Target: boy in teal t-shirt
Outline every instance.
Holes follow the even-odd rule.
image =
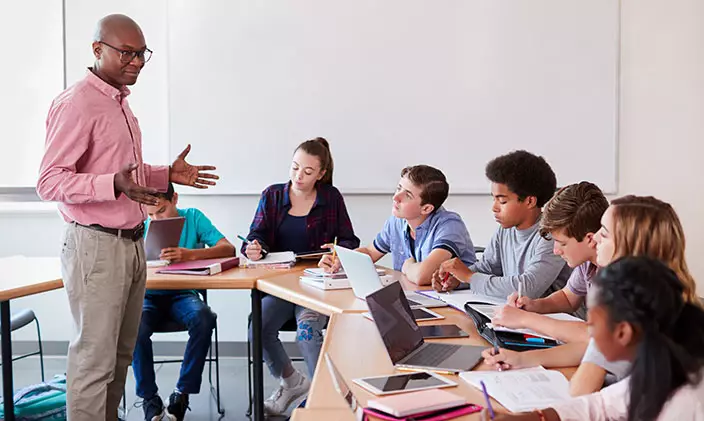
[[[143,408],[146,421],[159,420],[167,414],[169,420],[183,420],[189,401],[189,394],[199,393],[205,361],[210,347],[212,331],[215,326],[216,316],[195,291],[189,290],[147,290],[145,295],[142,316],[132,364],[136,382],[136,394],[144,400]],[[157,206],[146,206],[150,219],[146,221],[147,228],[151,219],[161,219],[181,216],[186,218],[178,247],[163,249],[160,256],[162,260],[178,262],[235,256],[235,248],[214,226],[202,212],[195,208],[177,209],[178,194],[174,192],[173,186],[169,185],[167,192],[159,195]],[[159,396],[155,378],[154,362],[151,337],[157,327],[170,320],[174,320],[188,328],[189,338],[187,343],[179,379],[166,407]]]

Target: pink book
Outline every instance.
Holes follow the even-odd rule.
[[[401,420],[414,419],[431,421],[448,420],[463,415],[479,411],[480,407],[470,404],[462,397],[441,389],[427,390],[388,396],[367,401],[368,407],[364,409],[365,413],[386,420]]]
[[[239,265],[239,257],[230,257],[228,258],[224,258],[200,260],[194,261],[171,264],[156,271],[156,273],[171,274],[200,275],[212,275],[226,271]]]

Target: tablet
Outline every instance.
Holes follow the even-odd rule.
[[[320,249],[322,250],[317,250],[301,252],[295,254],[296,258],[303,259],[318,259],[324,255],[329,254],[331,253],[330,249]]]
[[[394,374],[390,375],[369,377],[352,380],[357,384],[367,390],[376,395],[383,395],[422,390],[456,386],[456,383],[434,373],[427,371],[418,371],[418,372]]]
[[[154,220],[150,220],[145,242],[145,252],[147,261],[155,261],[160,260],[159,258],[162,249],[172,247],[178,247],[180,240],[182,231],[185,221],[185,217],[176,217]]]
[[[460,338],[469,337],[469,334],[461,329],[456,325],[448,325],[432,325],[420,326],[420,330],[422,335],[424,339],[437,338]]]
[[[441,320],[445,317],[433,311],[423,307],[417,307],[411,309],[411,311],[415,320],[418,321]]]
[[[416,321],[442,320],[445,317],[426,308],[420,307],[415,308],[411,308],[411,311],[415,320]],[[363,316],[373,321],[373,315],[369,312],[364,312]]]

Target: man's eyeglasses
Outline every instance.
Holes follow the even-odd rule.
[[[129,63],[134,60],[135,57],[138,57],[141,61],[145,63],[149,61],[152,55],[153,51],[147,48],[143,50],[136,51],[128,50],[124,50],[120,49],[102,41],[99,41],[99,43],[107,46],[120,53],[120,61],[123,63]]]

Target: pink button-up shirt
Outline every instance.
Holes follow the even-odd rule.
[[[125,86],[119,91],[89,71],[86,77],[60,94],[52,103],[46,122],[47,129],[45,154],[41,164],[37,190],[38,194],[43,200],[60,202],[59,208],[64,220],[85,225],[96,224],[111,228],[128,229],[135,227],[146,219],[145,207],[131,200],[123,194],[115,198],[114,183],[115,174],[128,164],[135,163],[139,165],[132,178],[140,185],[153,187],[163,191],[167,189],[169,177],[169,166],[152,166],[142,162],[142,139],[138,121],[130,109],[126,97],[130,92]]]

